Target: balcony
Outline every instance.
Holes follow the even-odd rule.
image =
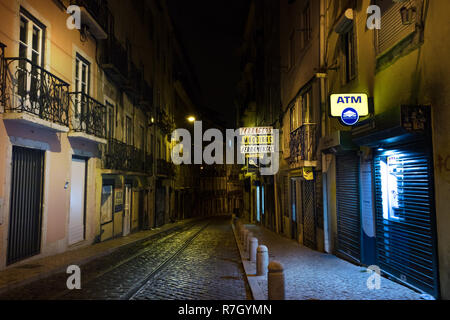
[[[137,105],[143,93],[144,85],[143,73],[138,69],[134,63],[130,63],[129,65],[128,72],[128,78],[125,84],[124,89],[128,96],[132,99],[133,103]]]
[[[175,176],[175,169],[174,164],[163,159],[158,159],[157,162],[157,174],[161,176],[164,176],[171,177]]]
[[[105,119],[106,121],[106,107],[96,100],[84,93],[80,92],[69,93],[71,106],[71,132],[69,133],[69,137],[93,141],[98,143],[105,144],[107,143],[105,132],[106,126]]]
[[[98,40],[107,39],[108,35],[107,34],[108,26],[111,20],[111,14],[108,9],[107,4],[105,0],[71,0],[70,3],[72,5],[76,5],[80,7],[81,19],[81,23],[89,28],[89,32]]]
[[[152,110],[153,100],[153,89],[144,79],[143,83],[143,87],[142,94],[138,103],[141,108],[143,108],[147,111],[151,111]]]
[[[69,132],[69,84],[59,78],[41,67],[24,58],[1,58],[1,93],[0,100],[5,112],[3,116],[4,120],[13,120],[21,123],[25,123],[36,127],[49,129],[58,132]]]
[[[317,145],[317,124],[304,124],[290,134],[290,156],[289,161],[291,164],[295,163],[299,163],[303,166],[317,166],[317,157],[316,153]]]
[[[117,84],[123,88],[128,82],[128,56],[127,51],[117,39],[112,35],[110,35],[107,40],[104,40],[101,45],[100,65],[104,70],[107,75]]]
[[[147,154],[143,151],[125,143],[114,139],[109,139],[107,145],[104,150],[103,159],[104,160],[103,169],[144,173],[150,175],[153,173],[153,161],[151,155]]]
[[[157,124],[160,130],[165,134],[170,134],[175,129],[175,125],[173,121],[168,114],[163,108],[158,108],[156,112],[157,122]]]

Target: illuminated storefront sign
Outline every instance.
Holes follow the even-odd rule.
[[[366,94],[332,94],[330,97],[331,116],[340,118],[343,124],[350,126],[356,124],[360,118],[368,115],[369,111],[368,98]]]
[[[252,155],[252,157],[258,158],[261,154],[268,153],[275,153],[273,135],[273,127],[252,127],[250,128],[240,128],[241,143],[240,152],[247,155]]]

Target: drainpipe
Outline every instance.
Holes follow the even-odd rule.
[[[321,72],[327,73],[326,64],[326,54],[327,50],[326,35],[326,0],[320,0],[320,34],[319,38],[320,44],[320,51],[319,55],[320,67]],[[320,86],[321,102],[321,106],[324,107],[325,105],[325,110],[322,111],[321,118],[321,137],[325,136],[327,132],[327,127],[328,122],[327,118],[328,114],[327,101],[327,80],[326,76],[324,77],[320,77]]]

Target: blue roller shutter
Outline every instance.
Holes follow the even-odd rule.
[[[415,144],[394,148],[377,153],[374,159],[376,210],[377,264],[386,272],[391,274],[399,279],[435,296],[438,296],[438,283],[436,251],[433,176],[430,152],[427,148],[425,143],[415,143]]]

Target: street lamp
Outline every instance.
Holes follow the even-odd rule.
[[[196,121],[196,118],[193,116],[189,116],[187,119],[188,121],[192,123]]]

